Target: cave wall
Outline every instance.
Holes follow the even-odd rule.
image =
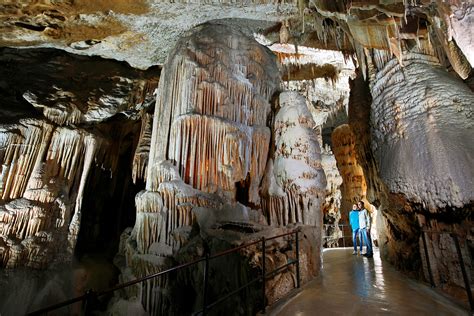
[[[378,73],[371,88],[373,98],[371,118],[372,126],[372,146],[375,158],[380,168],[380,175],[391,195],[391,201],[399,200],[411,221],[412,230],[416,222],[424,229],[437,232],[454,232],[459,235],[464,253],[467,269],[470,270],[472,257],[469,252],[472,222],[473,179],[472,168],[473,162],[472,153],[474,149],[472,141],[473,129],[472,115],[473,93],[459,78],[443,69],[437,60],[425,55],[407,54],[402,71],[397,61],[391,61]],[[443,244],[439,240],[447,237],[429,233],[428,238],[433,249],[430,255],[435,269],[442,277],[440,283],[459,287],[463,286],[453,241]],[[426,266],[426,259],[422,256],[423,262]],[[422,247],[420,238],[420,253]],[[446,246],[450,250],[443,250]]]
[[[379,209],[379,243],[383,256],[396,266],[426,280],[430,280],[422,239],[423,229],[431,232],[425,233],[431,270],[436,284],[457,297],[464,299],[463,282],[453,239],[448,233],[453,232],[458,235],[467,271],[472,270],[472,190],[470,170],[467,166],[472,164],[472,143],[468,139],[472,133],[472,121],[469,116],[472,111],[472,91],[459,78],[443,69],[433,57],[420,54],[404,56],[404,68],[395,60],[389,61],[375,77],[376,81],[370,84],[359,75],[352,83],[349,111],[349,122],[354,133],[358,159],[361,163],[367,180],[367,199]]]
[[[382,256],[399,268],[429,280],[422,242],[422,230],[435,231],[426,235],[429,253],[437,284],[454,293],[462,288],[459,264],[455,256],[454,243],[448,232],[458,233],[467,270],[472,269],[472,190],[472,137],[472,51],[469,46],[473,4],[468,1],[443,2],[439,1],[374,3],[363,2],[351,3],[324,1],[313,2],[316,12],[313,16],[323,26],[306,38],[307,44],[345,47],[346,40],[350,41],[358,63],[358,77],[352,81],[349,108],[349,124],[355,137],[354,142],[356,157],[364,172],[367,186],[367,198],[378,210],[379,234]]]
[[[133,156],[124,157],[126,149],[132,153],[138,140],[140,111],[149,106],[159,77],[159,71],[155,69],[145,72],[135,70],[121,63],[93,58],[73,56],[62,52],[48,49],[22,50],[2,48],[0,56],[1,69],[0,90],[3,102],[0,124],[0,158],[1,162],[0,187],[0,222],[1,266],[9,268],[24,266],[35,268],[45,268],[54,263],[70,262],[73,258],[79,233],[83,231],[84,248],[94,244],[103,229],[95,221],[104,221],[104,215],[99,214],[100,203],[96,203],[97,193],[109,190],[103,197],[115,194],[115,190],[126,190],[121,184],[117,186],[116,177],[130,169]],[[81,227],[82,209],[86,205],[87,224]],[[107,235],[104,240],[115,238]],[[110,245],[104,244],[102,250]],[[133,118],[128,122],[125,117]],[[122,203],[115,203],[118,208]]]

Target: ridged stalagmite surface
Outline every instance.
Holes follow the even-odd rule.
[[[271,134],[265,123],[270,110],[269,101],[276,89],[279,81],[279,73],[273,58],[264,47],[242,35],[237,36],[239,32],[227,26],[220,26],[224,34],[208,25],[199,27],[199,36],[188,36],[181,39],[164,67],[165,72],[159,86],[159,95],[156,106],[150,155],[150,167],[148,173],[147,190],[157,190],[160,182],[156,175],[159,168],[153,166],[163,160],[170,160],[175,162],[184,181],[196,188],[208,192],[225,191],[231,198],[235,191],[235,182],[245,180],[248,176],[251,183],[259,185],[264,169]]]
[[[267,121],[270,111],[270,100],[279,87],[279,73],[273,56],[267,49],[234,28],[217,24],[207,24],[199,27],[192,33],[180,39],[164,67],[159,85],[150,142],[150,117],[144,115],[141,135],[134,161],[134,176],[139,179],[147,168],[146,189],[136,196],[137,216],[135,226],[129,237],[125,234],[122,250],[127,262],[122,277],[126,279],[155,272],[167,267],[168,258],[174,255],[187,243],[193,225],[198,223],[201,230],[213,227],[219,220],[232,223],[243,221],[263,222],[261,214],[237,202],[259,205],[260,201],[258,190],[266,165],[271,134]],[[165,294],[155,290],[166,285],[167,277],[159,281],[151,281],[145,286],[140,288],[142,305],[152,313],[161,313],[167,310]],[[241,197],[237,196],[237,189],[247,192]],[[149,148],[148,165],[146,154]]]
[[[351,209],[353,204],[361,200],[365,201],[366,206],[368,209],[368,203],[366,199],[367,185],[363,170],[357,159],[357,156],[355,148],[356,142],[355,137],[349,125],[345,124],[335,129],[332,135],[332,139],[334,154],[337,161],[337,165],[343,180],[341,188],[343,198],[341,202],[341,216],[346,223],[348,223],[348,214]]]
[[[281,108],[275,118],[274,128],[275,136],[275,152],[273,162],[269,162],[267,168],[264,191],[266,196],[262,206],[271,225],[286,225],[290,223],[301,223],[320,227],[322,222],[321,205],[325,200],[326,178],[321,163],[321,150],[313,128],[315,124],[307,107],[305,98],[296,92],[284,92],[279,95]]]

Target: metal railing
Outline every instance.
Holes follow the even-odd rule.
[[[350,237],[350,241],[352,241],[352,234],[348,235],[345,235],[345,232],[344,227],[349,227],[349,225],[343,224],[323,224],[324,228],[324,231],[327,232],[328,228],[331,227],[338,227],[342,233],[342,236],[327,235],[323,236],[322,235],[323,240],[323,244],[329,240],[331,239],[335,240],[336,239],[338,240],[336,242],[339,247],[340,245],[340,239],[342,239],[342,247],[346,248],[346,241],[345,243],[346,238]]]
[[[192,315],[206,315],[207,311],[234,295],[247,288],[257,282],[262,281],[262,287],[261,291],[262,305],[261,311],[265,313],[266,308],[265,297],[265,280],[269,277],[276,275],[291,265],[296,265],[296,288],[300,287],[299,238],[299,228],[293,231],[268,238],[262,237],[261,239],[212,255],[206,254],[205,257],[153,274],[149,275],[124,283],[120,284],[109,289],[97,292],[91,289],[82,295],[29,313],[28,315],[43,315],[55,310],[71,305],[75,303],[82,302],[84,310],[86,314],[92,310],[93,302],[97,302],[98,298],[114,292],[148,280],[156,278],[197,264],[201,262],[205,263],[204,271],[203,300],[202,304],[203,308]],[[234,253],[242,249],[261,243],[262,255],[262,270],[261,275],[211,303],[208,303],[209,271],[210,260]],[[269,272],[266,271],[266,261],[265,257],[266,249],[266,241],[293,235],[294,235],[295,249],[295,258],[287,261],[287,263]]]
[[[422,229],[422,239],[425,257],[431,286],[436,287],[434,280],[433,273],[431,267],[428,249],[425,235],[426,233],[435,234],[449,234],[453,240],[455,246],[462,275],[467,296],[471,310],[474,312],[474,302],[473,298],[470,284],[463,258],[459,241],[458,235],[452,232],[430,231],[431,230]]]

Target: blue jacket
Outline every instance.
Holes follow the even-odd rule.
[[[349,219],[350,225],[353,231],[359,229],[359,211],[355,210],[351,210],[349,214]]]

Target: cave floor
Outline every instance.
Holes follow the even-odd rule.
[[[353,256],[351,248],[326,249],[323,254],[323,264],[322,277],[315,279],[303,287],[301,291],[291,298],[276,304],[267,311],[267,315],[295,315],[299,316],[314,315],[377,315],[381,314],[404,315],[468,315],[468,312],[427,286],[406,277],[389,264],[381,261],[378,249],[374,249],[374,257],[370,259],[360,256]]]

